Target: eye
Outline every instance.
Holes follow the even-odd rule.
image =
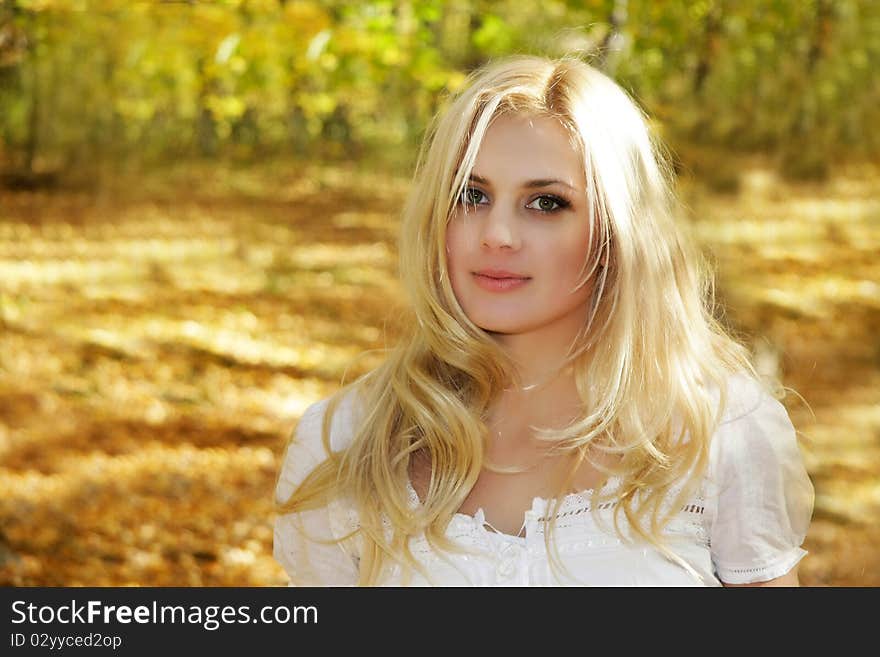
[[[488,200],[485,194],[477,188],[469,187],[462,192],[460,199],[460,203],[465,206],[475,206],[483,204]]]
[[[541,195],[529,203],[526,207],[530,209],[534,209],[539,211],[548,213],[557,211],[567,207],[571,204],[563,199],[555,196],[547,195]]]

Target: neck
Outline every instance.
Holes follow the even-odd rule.
[[[489,423],[501,434],[520,435],[527,439],[528,434],[521,429],[531,424],[545,427],[560,428],[564,426],[579,413],[582,403],[578,394],[572,364],[563,365],[567,351],[577,332],[577,324],[570,325],[558,324],[544,329],[516,335],[495,334],[496,339],[511,356],[516,366],[520,382],[502,391],[491,406],[489,414]]]

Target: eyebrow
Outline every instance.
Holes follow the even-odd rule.
[[[535,179],[527,181],[523,184],[524,187],[529,188],[540,188],[558,184],[567,187],[573,191],[577,191],[573,186],[559,179],[548,178],[546,179]],[[470,181],[489,186],[491,185],[488,179],[482,177],[474,174],[470,174],[469,179]]]

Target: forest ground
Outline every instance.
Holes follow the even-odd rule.
[[[284,445],[303,408],[379,362],[383,346],[393,341],[402,304],[396,273],[396,214],[405,194],[408,180],[364,169],[273,161],[250,167],[182,164],[154,174],[110,170],[98,186],[40,191],[0,191],[0,585],[262,586],[287,583],[272,556],[272,489]],[[816,507],[800,572],[803,585],[880,586],[880,258],[880,176],[875,168],[849,166],[824,183],[796,184],[781,181],[766,162],[743,160],[739,191],[718,193],[687,177],[680,184],[690,227],[717,267],[717,291],[732,326],[759,351],[761,367],[775,370],[808,404],[791,394],[784,401],[802,438],[803,453],[816,489]]]

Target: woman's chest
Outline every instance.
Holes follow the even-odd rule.
[[[438,553],[422,536],[411,541],[412,554],[422,567],[422,572],[412,572],[408,581],[399,567],[388,573],[384,585],[482,586],[671,586],[720,585],[715,575],[708,543],[698,523],[689,518],[677,518],[665,536],[673,558],[646,544],[626,541],[615,535],[612,528],[607,531],[597,527],[580,505],[568,500],[564,503],[551,538],[551,551],[547,549],[541,518],[544,501],[536,500],[531,510],[526,513],[525,536],[518,537],[495,533],[485,527],[481,512],[472,517],[459,514],[454,517],[447,530],[447,536],[462,551]]]
[[[559,497],[559,487],[567,481],[566,494],[584,494],[605,483],[606,475],[588,462],[576,463],[569,458],[548,456],[537,452],[509,455],[501,453],[491,454],[479,477],[458,510],[459,515],[484,518],[484,527],[504,535],[521,536],[525,530],[527,516],[536,499],[554,499]],[[425,469],[416,468],[412,477],[412,485],[420,500],[424,500],[430,475]],[[504,471],[506,463],[516,464]]]

